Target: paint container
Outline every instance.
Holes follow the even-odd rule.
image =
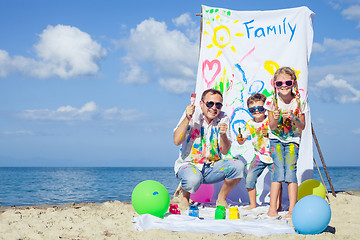
[[[169,212],[172,214],[175,214],[180,215],[181,213],[179,209],[178,208],[178,204],[170,204],[169,208]]]
[[[238,207],[234,206],[236,207],[230,207],[229,210],[229,219],[238,219],[240,218],[239,214]]]
[[[198,217],[199,217],[199,211],[198,206],[192,205],[191,205],[189,209],[189,216]]]
[[[218,205],[215,211],[215,219],[226,219],[226,211],[225,206]]]

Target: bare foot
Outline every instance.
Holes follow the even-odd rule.
[[[288,212],[284,217],[285,218],[291,218],[292,216],[292,212]]]
[[[182,196],[175,196],[170,200],[170,204],[179,204],[181,202]]]
[[[279,216],[277,212],[278,211],[274,211],[269,209],[268,213],[266,214],[270,217],[278,217]]]
[[[189,202],[187,198],[183,197],[180,202],[179,205],[179,209],[182,211],[188,210],[189,208]]]
[[[245,210],[249,210],[253,209],[257,207],[256,205],[250,205],[244,208]]]
[[[227,200],[217,200],[216,202],[216,206],[221,205],[221,206],[225,206],[226,209],[230,208],[229,207],[226,201]]]

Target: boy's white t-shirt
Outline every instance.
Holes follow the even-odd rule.
[[[251,141],[254,147],[256,155],[258,155],[260,160],[265,163],[273,163],[273,161],[271,157],[269,140],[268,136],[264,136],[263,132],[262,131],[264,128],[268,133],[269,128],[269,124],[267,116],[262,122],[256,122],[252,119],[250,119],[247,123],[245,130],[242,134],[243,138],[251,137]]]
[[[295,124],[289,119],[284,120],[282,117],[282,113],[284,110],[288,110],[294,114],[298,113],[299,114],[303,114],[309,111],[309,107],[307,101],[301,98],[300,99],[300,107],[298,106],[298,102],[295,97],[289,104],[284,103],[278,96],[277,100],[278,110],[280,111],[280,115],[278,127],[274,130],[270,131],[269,138],[272,139],[277,139],[284,143],[288,143],[292,142],[300,144],[301,136],[302,131],[295,127]],[[273,94],[266,99],[264,106],[267,110],[272,112],[276,110],[273,101]]]

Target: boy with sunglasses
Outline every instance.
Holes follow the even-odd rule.
[[[227,207],[226,197],[229,193],[240,181],[243,176],[244,165],[241,161],[234,159],[227,159],[223,157],[229,152],[231,144],[229,128],[229,119],[225,113],[221,111],[223,98],[220,91],[212,89],[208,89],[203,92],[200,103],[200,109],[196,109],[195,105],[191,104],[187,106],[186,110],[174,131],[174,143],[181,146],[178,159],[176,160],[174,169],[177,177],[181,180],[182,194],[180,208],[184,210],[189,208],[190,193],[195,193],[202,184],[213,184],[224,180],[224,183],[218,195],[216,204]]]
[[[250,205],[245,208],[249,210],[255,208],[256,208],[256,185],[257,179],[262,173],[265,168],[269,168],[268,169],[271,174],[273,170],[273,162],[270,153],[268,134],[269,124],[267,116],[265,115],[265,111],[264,104],[266,100],[266,96],[260,93],[256,93],[248,98],[247,102],[248,110],[253,118],[248,121],[245,129],[244,133],[237,136],[237,142],[241,145],[250,137],[255,150],[255,154],[253,159],[249,166],[248,173],[246,179],[246,187],[249,195]]]

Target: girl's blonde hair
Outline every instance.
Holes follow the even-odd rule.
[[[298,89],[297,77],[295,71],[289,67],[280,67],[275,73],[273,78],[274,84],[273,101],[273,105],[274,105],[276,110],[278,109],[277,94],[278,96],[277,91],[275,86],[275,82],[280,74],[285,74],[290,75],[292,80],[294,80],[294,84],[292,90],[292,95],[293,93],[295,97],[298,105],[298,109],[300,110],[301,103],[300,99],[300,95]],[[295,114],[298,118],[299,117],[299,113],[300,112],[296,111]]]

